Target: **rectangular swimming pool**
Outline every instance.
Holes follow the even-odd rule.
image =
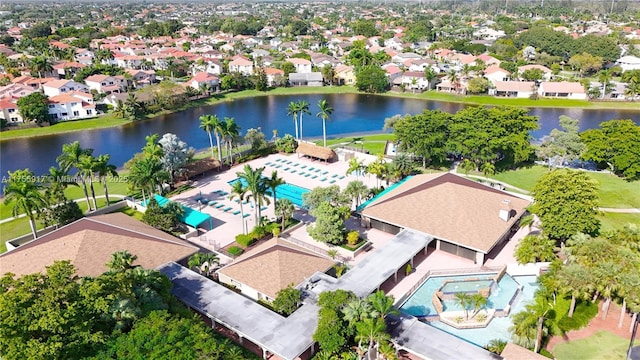
[[[281,199],[285,198],[290,200],[293,204],[299,207],[303,207],[302,195],[310,191],[310,190],[290,183],[286,183],[276,187],[276,193],[277,199]],[[234,182],[240,181],[246,186],[246,181],[240,178],[237,178],[228,182],[231,186]],[[267,190],[267,195],[272,196],[271,191]]]

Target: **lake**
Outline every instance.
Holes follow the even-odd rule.
[[[56,164],[55,159],[61,153],[62,145],[78,140],[83,148],[94,148],[94,155],[110,154],[112,163],[120,167],[142,148],[145,136],[156,133],[161,136],[165,133],[175,133],[190,146],[198,150],[209,147],[208,135],[199,128],[199,116],[207,114],[216,114],[221,118],[234,117],[244,135],[247,129],[260,127],[269,140],[272,136],[272,131],[277,130],[280,136],[294,133],[294,124],[286,109],[290,101],[307,100],[312,114],[303,116],[303,139],[322,137],[322,122],[316,115],[318,111],[317,102],[325,98],[334,110],[327,124],[327,137],[350,134],[380,132],[386,118],[399,114],[417,114],[426,109],[438,109],[453,113],[469,105],[437,101],[358,94],[318,94],[312,95],[261,96],[194,108],[171,114],[118,127],[39,137],[4,141],[0,143],[0,170],[4,176],[10,171],[27,168],[38,174],[48,173],[48,168]],[[532,132],[532,136],[539,138],[559,126],[558,116],[565,115],[579,119],[581,131],[597,127],[601,122],[614,119],[631,119],[640,125],[640,106],[638,111],[629,111],[611,109],[601,110],[590,110],[570,108],[547,108],[531,109],[530,114],[540,117],[540,129]]]

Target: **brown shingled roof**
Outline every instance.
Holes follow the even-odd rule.
[[[126,250],[138,257],[134,264],[151,269],[170,261],[178,261],[191,255],[199,250],[194,246],[121,213],[114,213],[83,218],[15,249],[0,255],[0,275],[10,272],[20,276],[27,274],[45,271],[45,267],[57,260],[69,260],[76,267],[78,276],[97,276],[108,270],[105,264],[111,259],[111,254],[117,251]]]
[[[206,158],[194,161],[183,166],[186,171],[185,177],[190,178],[195,176],[220,167],[220,162],[213,158]]]
[[[223,268],[219,272],[260,292],[274,299],[278,291],[285,288],[292,283],[296,286],[318,271],[323,272],[327,270],[335,263],[331,260],[318,255],[308,250],[280,239],[272,239],[260,245],[254,250],[245,254],[229,265]]]
[[[507,193],[451,173],[421,174],[413,177],[381,197],[363,210],[361,215],[401,227],[411,229],[429,234],[437,238],[485,253],[488,253],[499,239],[524,212],[530,202]],[[503,200],[509,200],[511,208],[517,213],[506,222],[499,218],[499,213],[503,206]]]
[[[507,343],[504,349],[500,355],[506,360],[542,360],[549,359],[544,356],[512,343]]]
[[[336,158],[335,152],[331,149],[327,147],[323,147],[310,143],[303,142],[299,142],[296,152],[300,154],[327,161],[330,161]]]

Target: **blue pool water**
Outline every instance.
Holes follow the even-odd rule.
[[[524,287],[512,305],[510,315],[523,310],[528,301],[533,300],[534,293],[538,286],[536,276],[520,276],[512,277],[505,274],[497,285],[497,289],[493,289],[488,299],[487,308],[499,310],[504,309],[516,292],[520,284]],[[400,310],[405,313],[416,316],[437,315],[431,300],[434,292],[438,290],[446,280],[462,280],[472,278],[490,278],[496,274],[484,274],[481,275],[445,276],[428,278],[422,286],[401,306]],[[479,346],[484,346],[494,339],[510,340],[509,328],[512,324],[510,317],[495,317],[486,328],[472,329],[456,329],[439,321],[428,322],[428,324]],[[445,300],[443,303],[445,310],[463,310],[453,301]]]
[[[299,186],[288,183],[286,183],[276,187],[276,193],[277,199],[281,199],[286,198],[290,200],[293,204],[299,207],[303,207],[302,195],[310,191],[310,190]],[[228,182],[230,184],[240,181],[246,186],[247,184],[245,180],[240,178],[237,178]],[[271,192],[272,191],[268,190],[267,195],[272,196]]]

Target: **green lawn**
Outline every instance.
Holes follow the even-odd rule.
[[[111,114],[107,114],[98,118],[92,119],[61,122],[51,126],[32,128],[28,128],[12,130],[0,132],[0,141],[17,138],[41,136],[46,135],[73,132],[81,130],[96,129],[117,126],[130,122],[127,120],[117,118]]]
[[[614,208],[640,208],[640,191],[637,190],[640,186],[640,181],[628,182],[612,174],[602,173],[587,172],[588,175],[599,182],[599,190],[600,206]],[[493,177],[498,180],[529,191],[533,188],[538,178],[548,171],[546,167],[542,166],[532,166],[534,167],[520,169],[496,174]]]
[[[141,221],[144,214],[143,213],[129,207],[125,207],[121,209],[117,212],[121,212],[134,218]]]
[[[355,148],[367,150],[371,154],[382,154],[387,140],[391,140],[395,139],[395,135],[388,133],[381,134],[357,136],[334,138],[327,138],[327,146],[332,147],[336,147],[343,145]],[[323,139],[313,141],[320,146],[323,144]],[[359,141],[363,143],[355,143]]]
[[[585,360],[619,360],[625,358],[627,348],[629,343],[629,339],[625,339],[607,331],[599,331],[587,338],[559,344],[553,349],[553,353],[557,360],[572,360],[576,359]]]
[[[640,213],[608,213],[598,216],[598,217],[601,222],[601,232],[619,229],[630,223],[636,224],[640,224]]]

